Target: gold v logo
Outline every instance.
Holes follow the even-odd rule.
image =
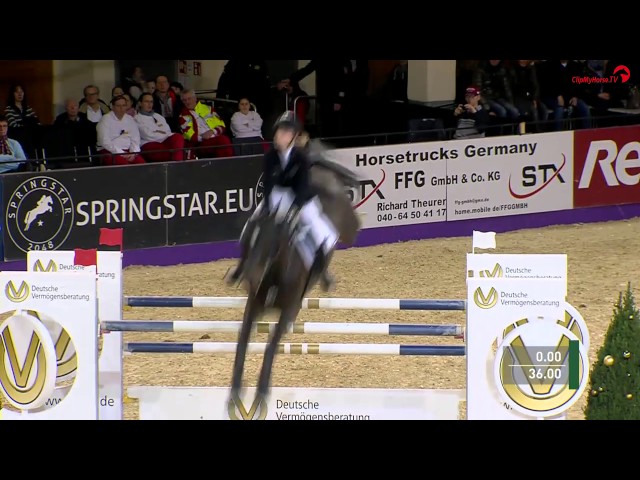
[[[492,308],[497,304],[498,300],[498,294],[495,288],[493,287],[490,289],[488,295],[485,296],[481,288],[479,286],[474,293],[474,301],[476,305],[480,308],[484,309],[488,309]]]
[[[23,280],[17,290],[13,282],[14,281],[9,281],[5,288],[5,294],[7,298],[11,301],[15,303],[19,303],[25,301],[28,297],[30,292],[29,285]]]
[[[58,272],[57,265],[53,260],[49,261],[46,267],[44,267],[44,266],[40,259],[38,259],[35,263],[33,269],[33,271],[38,272]]]
[[[52,337],[55,342],[56,357],[57,365],[57,378],[61,379],[71,374],[77,370],[77,355],[75,351],[65,361],[64,357],[69,349],[73,344],[67,331],[63,328],[61,328],[56,340],[56,332],[49,330]],[[42,319],[37,311],[28,310],[28,313],[42,321]]]
[[[480,277],[487,278],[503,277],[503,270],[500,264],[496,264],[493,270],[492,271],[488,270],[486,270],[480,271]]]
[[[573,334],[577,336],[581,343],[584,343],[585,335],[583,331],[581,330],[579,322],[567,311],[565,311],[565,316],[563,320],[559,320],[558,324],[570,330]]]
[[[41,394],[45,384],[47,367],[46,362],[45,353],[38,335],[35,331],[32,334],[24,361],[20,363],[18,356],[10,330],[7,328],[1,333],[0,350],[0,355],[4,358],[8,358],[12,376],[9,375],[6,368],[0,369],[0,381],[6,393],[16,402],[24,405],[28,405],[34,402]],[[32,385],[30,388],[28,385],[34,366],[37,362],[37,373]]]
[[[267,415],[267,406],[263,399],[259,398],[254,399],[254,400],[248,413],[242,401],[242,400],[238,399],[230,399],[228,403],[228,410],[229,418],[233,420],[264,420]],[[256,419],[256,415],[259,409],[260,412]],[[240,417],[237,416],[236,411],[240,413]]]
[[[77,369],[77,356],[75,352],[66,360],[63,359],[71,343],[71,339],[68,333],[64,328],[62,330],[55,345],[56,351],[57,369],[57,376],[62,377],[70,374]]]

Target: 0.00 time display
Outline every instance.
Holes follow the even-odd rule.
[[[567,368],[563,363],[564,351],[549,351],[536,351],[535,358],[537,362],[547,362],[549,365],[545,367],[538,365],[528,369],[528,378],[532,380],[559,380],[563,378],[563,368]]]

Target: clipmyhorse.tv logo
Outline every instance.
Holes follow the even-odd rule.
[[[609,76],[604,76],[590,75],[576,76],[572,77],[572,82],[580,84],[584,83],[589,84],[597,83],[606,84],[624,83],[628,82],[631,76],[629,68],[624,65],[618,65]]]

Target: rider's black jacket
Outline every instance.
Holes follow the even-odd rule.
[[[264,159],[263,183],[264,183],[264,200],[269,205],[269,197],[274,186],[278,186],[286,188],[291,188],[295,196],[294,204],[299,208],[312,198],[316,193],[310,183],[310,163],[307,157],[305,150],[294,146],[291,151],[289,160],[285,168],[283,169],[278,151],[274,148],[265,154]]]

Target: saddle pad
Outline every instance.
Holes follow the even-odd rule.
[[[307,270],[309,270],[313,264],[315,259],[317,249],[311,231],[310,227],[299,222],[293,234],[292,241],[299,253]]]

